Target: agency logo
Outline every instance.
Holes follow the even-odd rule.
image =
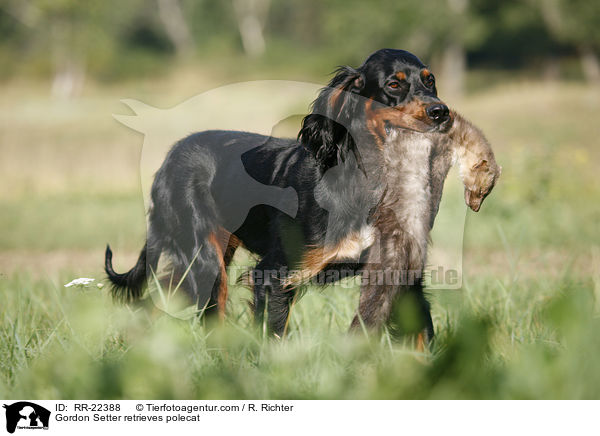
[[[14,433],[16,429],[25,429],[29,430],[36,429],[48,429],[51,412],[43,407],[31,402],[21,401],[23,402],[17,402],[10,405],[2,405],[6,410],[6,430],[10,433]]]

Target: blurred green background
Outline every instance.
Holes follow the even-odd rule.
[[[600,398],[600,185],[597,180],[600,167],[600,2],[578,0],[440,0],[424,1],[288,0],[134,0],[128,1],[0,0],[0,377],[0,398]],[[437,74],[440,97],[484,129],[504,170],[501,180],[478,214],[468,212],[465,229],[462,290],[431,292],[437,339],[430,352],[418,353],[410,343],[393,343],[385,332],[381,337],[348,336],[346,331],[357,304],[357,288],[310,288],[294,308],[286,341],[270,339],[252,325],[246,289],[233,287],[225,326],[216,327],[202,320],[182,321],[163,314],[148,300],[135,307],[113,305],[103,288],[63,288],[74,277],[102,278],[103,247],[109,241],[115,251],[115,269],[131,267],[145,238],[144,204],[140,184],[141,135],[116,122],[110,114],[127,112],[119,100],[132,97],[161,108],[168,108],[202,92],[242,80],[279,79],[326,83],[336,65],[359,65],[369,53],[384,47],[406,49],[418,55]],[[287,126],[281,133],[294,137],[296,126]],[[449,193],[461,187],[449,181]],[[240,253],[238,264],[251,261]]]

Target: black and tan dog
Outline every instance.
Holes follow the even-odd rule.
[[[312,113],[305,117],[297,140],[276,138],[236,131],[207,131],[191,135],[175,144],[157,173],[152,189],[147,242],[136,264],[128,273],[119,274],[112,271],[112,253],[107,246],[105,266],[116,297],[129,300],[141,296],[148,274],[156,269],[161,253],[168,253],[177,274],[185,276],[185,290],[198,305],[224,312],[227,295],[226,268],[238,246],[242,246],[261,257],[252,274],[255,315],[260,319],[267,300],[268,325],[277,336],[283,334],[297,283],[327,270],[348,269],[371,276],[384,272],[401,273],[402,280],[363,280],[359,309],[352,326],[380,327],[390,320],[395,302],[405,296],[415,297],[417,329],[425,332],[427,340],[433,338],[433,326],[422,284],[428,237],[438,208],[445,177],[455,157],[460,161],[468,206],[477,211],[500,173],[484,135],[438,100],[434,76],[417,57],[405,51],[386,49],[375,52],[359,68],[341,67],[314,103]],[[255,185],[279,188],[266,194],[264,189],[253,189]]]

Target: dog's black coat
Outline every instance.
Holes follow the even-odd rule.
[[[107,246],[105,265],[115,296],[130,300],[140,296],[150,271],[155,271],[162,252],[169,254],[176,274],[181,275],[192,264],[184,282],[187,292],[201,306],[207,305],[208,310],[222,303],[220,299],[225,292],[225,268],[239,244],[261,257],[255,268],[254,295],[255,314],[260,319],[268,295],[268,324],[275,333],[283,334],[295,289],[286,278],[286,269],[304,268],[318,270],[333,268],[341,269],[361,265],[369,255],[367,248],[332,265],[325,254],[320,261],[314,254],[333,252],[383,214],[378,208],[388,189],[383,159],[386,137],[392,128],[420,131],[446,131],[452,123],[447,107],[438,100],[433,76],[415,56],[405,51],[385,49],[374,52],[359,69],[344,67],[339,69],[327,88],[323,89],[313,106],[313,112],[305,117],[297,140],[275,138],[251,133],[228,131],[207,131],[194,134],[178,142],[169,153],[156,175],[152,189],[147,242],[134,268],[125,274],[114,273],[112,266],[112,253]],[[361,298],[360,316],[366,325],[378,326],[382,318],[389,318],[390,310],[363,303]],[[419,280],[406,291],[415,295],[423,312],[423,326],[431,337],[433,333],[429,309]],[[401,251],[386,256],[405,256],[406,252]]]

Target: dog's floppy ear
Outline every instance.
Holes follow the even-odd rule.
[[[346,153],[354,150],[355,144],[348,130],[354,113],[356,109],[357,99],[356,95],[364,86],[364,79],[359,71],[347,66],[337,68],[335,75],[327,87],[323,88],[312,106],[312,112],[303,119],[302,125],[298,138],[313,154],[323,169],[329,168],[336,165],[339,159],[343,159]]]

